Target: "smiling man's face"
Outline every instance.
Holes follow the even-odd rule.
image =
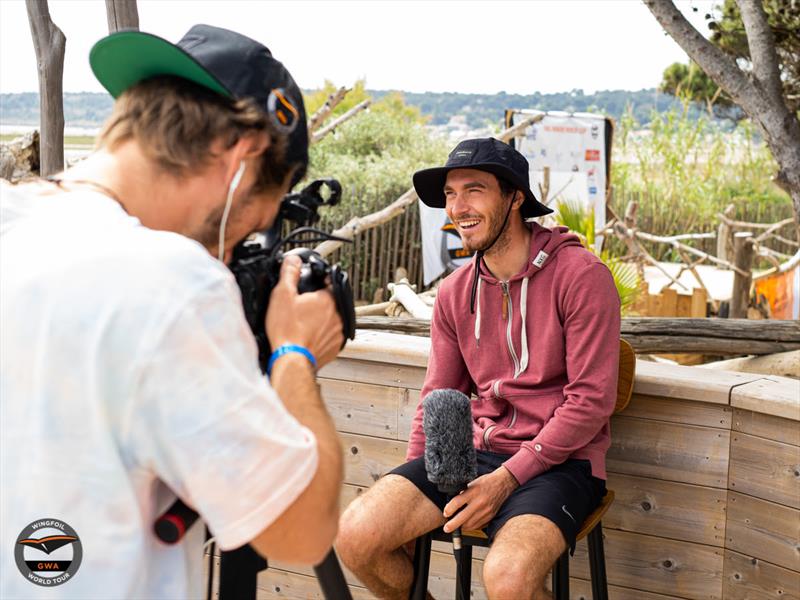
[[[491,173],[474,169],[454,169],[448,173],[444,188],[444,193],[446,202],[445,209],[448,216],[457,229],[465,249],[472,252],[486,248],[499,233],[503,226],[510,199],[503,197],[497,178]],[[503,240],[499,239],[498,244]]]

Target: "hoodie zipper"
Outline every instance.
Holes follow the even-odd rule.
[[[513,305],[509,290],[508,282],[501,282],[501,285],[503,293],[503,302],[504,311],[504,316],[507,317],[507,325],[506,338],[508,349],[514,364],[514,377],[516,378],[520,370],[519,360],[516,354],[513,346],[512,337],[513,309]]]

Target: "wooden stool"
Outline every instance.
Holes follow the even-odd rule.
[[[601,520],[614,500],[614,490],[607,490],[606,494],[599,505],[585,520],[576,538],[577,541],[587,538],[593,600],[607,600],[608,596]],[[410,595],[410,600],[425,600],[429,572],[431,544],[433,540],[451,542],[453,538],[440,528],[416,539],[414,561],[414,578]],[[463,531],[462,536],[462,561],[456,576],[456,600],[468,600],[470,596],[472,547],[477,546],[489,547],[488,539],[483,531]],[[624,340],[620,340],[620,352],[617,397],[614,414],[618,414],[627,407],[632,394],[635,366],[635,354],[630,344]],[[556,561],[552,571],[552,587],[555,600],[569,600],[569,548]]]
[[[585,520],[576,538],[577,542],[588,536],[589,561],[593,600],[607,600],[608,598],[601,520],[614,500],[614,491],[608,490],[601,503]],[[414,558],[414,584],[412,585],[411,600],[425,600],[426,596],[431,546],[433,540],[447,542],[452,542],[451,536],[439,528],[417,539]],[[486,534],[481,530],[462,532],[462,566],[456,577],[456,599],[465,600],[470,598],[472,546],[488,547],[489,543]],[[552,587],[555,600],[569,600],[569,549],[566,549],[555,563],[552,573]]]

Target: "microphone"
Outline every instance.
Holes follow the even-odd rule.
[[[423,401],[423,428],[425,435],[424,463],[428,480],[436,485],[439,490],[451,498],[463,490],[477,476],[476,454],[473,442],[473,425],[470,400],[463,392],[451,389],[441,389],[430,392]],[[457,576],[456,599],[461,600],[469,599],[468,576],[463,563],[461,527],[452,531],[453,552],[457,567]]]
[[[477,475],[475,449],[473,443],[473,425],[470,400],[464,393],[453,389],[441,389],[430,392],[423,401],[423,428],[425,435],[424,461],[428,480],[436,485],[441,492],[454,496],[464,489]]]

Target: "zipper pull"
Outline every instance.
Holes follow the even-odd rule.
[[[508,288],[506,283],[501,284],[503,294],[502,309],[502,316],[503,320],[508,320]]]

